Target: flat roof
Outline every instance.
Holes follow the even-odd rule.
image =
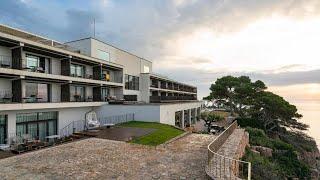
[[[5,34],[4,37],[15,41],[20,41],[25,43],[43,48],[49,49],[60,53],[66,54],[80,58],[82,58],[93,61],[98,63],[117,66],[119,67],[123,67],[123,65],[111,62],[107,62],[100,59],[96,58],[83,54],[79,53],[79,50],[67,45],[47,38],[37,35],[18,29],[14,28],[1,24],[0,25],[0,33]]]
[[[163,103],[165,102],[159,103],[133,103],[117,104],[107,104],[105,105],[112,106],[136,106],[134,105],[139,106],[158,106],[167,105],[182,104],[199,103],[203,103],[203,101],[201,100],[191,100],[189,101],[179,101],[167,102]]]
[[[152,63],[152,61],[139,56],[132,53],[128,51],[115,46],[111,44],[98,39],[93,37],[86,37],[88,38],[77,39],[79,40],[74,40],[66,42],[64,43],[66,44],[70,43],[84,40],[91,39],[95,40],[109,46],[124,52],[129,54],[131,55],[147,61]]]
[[[191,87],[197,88],[197,87],[192,85],[180,82],[170,78],[164,75],[159,74],[155,73],[141,73],[144,74],[150,74],[151,77],[155,77],[161,79],[173,82],[179,84]]]

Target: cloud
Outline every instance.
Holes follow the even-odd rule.
[[[299,83],[318,83],[319,69],[309,68],[309,59],[316,57],[318,49],[312,49],[306,53],[298,50],[305,46],[313,39],[318,42],[314,37],[319,35],[313,31],[301,30],[304,25],[299,23],[289,26],[295,28],[282,28],[277,37],[277,43],[273,42],[267,35],[270,25],[264,22],[267,26],[251,26],[256,23],[269,18],[281,16],[296,21],[302,21],[319,18],[320,12],[320,0],[314,0],[241,0],[164,0],[160,1],[154,0],[128,0],[78,1],[74,0],[66,1],[35,1],[5,0],[0,3],[0,22],[61,41],[67,41],[92,36],[92,21],[96,18],[96,36],[100,39],[153,61],[155,70],[171,76],[176,79],[199,86],[200,96],[205,96],[208,92],[209,85],[217,78],[226,75],[249,75],[254,79],[262,79],[270,85],[287,85]],[[189,46],[188,52],[179,50],[177,41],[186,38],[195,39],[195,42],[180,41],[184,44],[191,43],[195,46]],[[193,48],[201,45],[201,42],[203,46],[208,45],[209,49],[202,51],[204,55],[212,49],[213,57],[201,56]],[[255,30],[267,29],[265,34],[254,34],[250,31],[246,31],[246,36],[235,36],[247,28]],[[203,29],[213,34],[208,41],[202,41],[208,37],[192,38],[198,32],[203,33]],[[277,67],[264,67],[264,63],[273,64]],[[289,41],[292,42],[290,46],[280,43]],[[301,36],[298,42],[293,40],[295,36]],[[291,62],[294,56],[298,57],[295,62]],[[283,25],[286,21],[275,22]],[[271,29],[277,34],[278,29]],[[308,34],[308,41],[303,41]],[[252,37],[249,41],[247,37]]]

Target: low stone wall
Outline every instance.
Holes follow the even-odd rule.
[[[248,145],[249,147],[249,133],[244,131],[240,142],[239,143],[238,148],[237,146],[237,150],[234,157],[236,159],[241,159],[245,154],[245,149]]]

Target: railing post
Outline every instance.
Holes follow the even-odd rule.
[[[251,180],[251,163],[249,161],[248,166],[248,180]]]
[[[73,133],[75,133],[74,121],[72,122],[73,128]]]

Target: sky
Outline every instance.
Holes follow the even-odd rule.
[[[169,76],[177,80],[198,86],[199,98],[209,95],[209,87],[217,78],[227,75],[239,76],[244,75],[250,76],[254,80],[260,79],[266,83],[270,90],[284,96],[290,101],[307,100],[320,102],[320,0],[314,0],[175,0],[57,0],[53,1],[35,0],[1,0],[0,13],[0,23],[35,33],[62,42],[93,36],[93,19],[96,23],[96,38],[153,61],[153,71]]]

